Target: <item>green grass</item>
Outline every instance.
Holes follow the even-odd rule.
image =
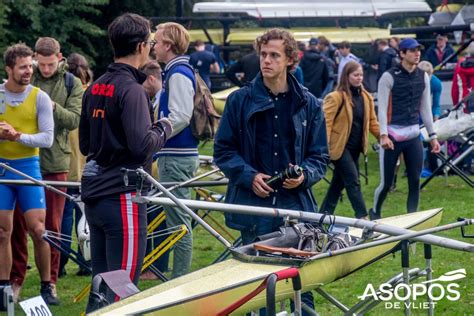
[[[444,176],[435,178],[421,193],[420,210],[442,207],[445,209],[442,224],[453,222],[459,217],[474,217],[474,191],[459,178],[452,176],[445,180]],[[456,269],[465,268],[467,272],[467,278],[456,281],[460,286],[461,297],[459,301],[453,302],[446,299],[439,301],[435,310],[436,315],[474,315],[474,255],[433,246],[433,261],[434,277]],[[357,296],[362,295],[368,282],[379,284],[401,271],[400,262],[400,253],[393,256],[389,256],[366,268],[347,277],[328,285],[323,288],[347,305],[352,305],[358,302]],[[67,267],[68,275],[58,281],[58,291],[62,304],[57,307],[50,307],[54,315],[78,315],[85,309],[85,300],[76,304],[72,302],[73,297],[91,280],[87,277],[75,277],[76,268],[73,263],[69,263]],[[224,249],[222,245],[200,227],[194,229],[194,254],[192,266],[193,271],[208,266]],[[384,204],[383,216],[389,216],[405,213],[407,190],[406,178],[399,176],[398,187],[396,192],[390,194]],[[379,183],[378,163],[376,153],[369,151],[369,182],[367,186],[362,179],[362,190],[368,206],[372,206],[374,189]],[[39,295],[39,285],[38,274],[33,262],[30,250],[30,263],[34,266],[27,274],[27,279],[23,288],[22,295],[23,299]],[[317,310],[321,315],[343,315],[340,311],[318,295],[315,295]],[[417,244],[415,253],[410,251],[411,267],[424,267],[423,249],[421,244]],[[344,194],[343,202],[339,204],[335,214],[352,217],[353,213],[347,198]],[[403,315],[403,310],[393,310],[385,309],[381,303],[369,315]],[[328,186],[326,182],[322,181],[313,187],[317,202],[321,203]],[[452,230],[439,235],[457,239],[461,239],[459,230]],[[158,283],[156,281],[140,282],[139,287],[144,290]],[[210,144],[200,151],[204,154],[211,154]],[[223,218],[222,214],[215,212],[211,215],[222,222]],[[413,311],[413,315],[426,315],[426,311]],[[238,235],[236,231],[230,230],[234,237]]]

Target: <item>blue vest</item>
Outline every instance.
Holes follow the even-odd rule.
[[[189,58],[186,56],[179,56],[172,60],[166,67],[162,76],[163,78],[163,89],[160,97],[159,110],[159,117],[163,116],[168,117],[170,113],[168,105],[169,97],[169,92],[167,84],[168,81],[171,76],[178,73],[184,75],[192,81],[194,87],[196,87],[196,83],[194,73],[188,62]],[[199,142],[192,134],[190,126],[188,125],[179,133],[167,141],[162,149],[156,154],[159,156],[194,156],[198,155],[197,146]]]
[[[392,75],[394,83],[391,92],[391,104],[389,104],[389,114],[391,112],[391,116],[389,115],[389,124],[405,126],[414,125],[419,123],[419,111],[421,103],[421,99],[425,88],[425,72],[418,68],[414,71],[410,73],[404,69],[401,65],[399,65],[388,70],[388,72]]]

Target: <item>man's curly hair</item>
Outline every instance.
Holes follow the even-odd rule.
[[[288,72],[292,70],[294,66],[298,63],[298,51],[297,42],[293,36],[289,31],[282,29],[278,28],[274,28],[267,31],[262,35],[256,38],[255,43],[255,47],[258,54],[260,54],[262,44],[267,44],[271,40],[282,40],[285,48],[285,53],[287,57],[293,61],[293,64],[288,66]]]

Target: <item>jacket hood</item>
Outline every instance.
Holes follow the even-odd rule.
[[[68,66],[67,61],[65,57],[63,57],[59,62],[57,71],[56,72],[52,77],[48,78],[44,78],[38,68],[38,64],[37,61],[34,61],[33,63],[34,75],[38,77],[40,79],[52,79],[57,77],[58,76],[64,76],[64,75],[68,70]]]
[[[467,57],[460,65],[459,72],[463,74],[473,76],[474,74],[474,57]]]
[[[304,52],[303,58],[307,58],[311,60],[318,60],[325,57],[319,52],[313,49],[311,49]]]

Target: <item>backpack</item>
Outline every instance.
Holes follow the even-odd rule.
[[[206,141],[213,140],[220,122],[221,117],[216,111],[211,93],[205,82],[199,74],[197,70],[193,68],[190,64],[184,63],[180,63],[175,66],[184,65],[190,68],[193,72],[195,76],[195,91],[193,112],[190,123],[191,132],[194,137],[201,141]],[[166,77],[164,81],[168,81]]]

